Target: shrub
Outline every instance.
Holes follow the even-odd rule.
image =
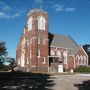
[[[81,67],[77,67],[75,70],[75,72],[83,72],[90,73],[90,67],[84,66],[79,66]]]

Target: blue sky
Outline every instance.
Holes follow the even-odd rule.
[[[5,41],[6,43],[7,48],[9,53],[9,56],[11,56],[15,57],[16,53],[16,48],[22,32],[26,23],[26,17],[28,12],[32,9],[37,8],[41,8],[46,11],[48,12],[49,22],[49,31],[53,33],[61,34],[66,35],[70,35],[79,45],[90,44],[90,37],[89,39],[90,33],[90,0],[0,0],[0,41]]]

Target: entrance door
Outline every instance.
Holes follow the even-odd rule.
[[[58,65],[58,73],[63,73],[63,65]]]

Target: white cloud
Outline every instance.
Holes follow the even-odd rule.
[[[36,3],[43,3],[43,0],[35,0]]]
[[[21,7],[17,8],[13,8],[12,6],[12,8],[8,5],[3,2],[0,2],[0,18],[7,19],[11,19],[21,16],[21,14],[25,12],[24,8]]]
[[[65,7],[57,4],[55,5],[54,5],[51,7],[55,9],[55,11],[59,11],[57,12],[62,11],[63,11],[64,8]]]
[[[0,12],[0,18],[7,19],[13,19],[17,17],[21,16],[21,14],[25,11],[23,10],[24,11],[20,11],[13,13],[15,14],[8,14],[4,12]]]
[[[71,7],[67,7],[64,5],[62,5],[56,4],[52,6],[53,9],[58,12],[62,11],[67,12],[71,12],[75,11],[75,8]]]
[[[76,11],[74,10],[76,9],[72,7],[69,7],[65,8],[65,11],[70,12]]]
[[[0,2],[0,10],[7,11],[11,10],[11,7],[7,5],[3,2]]]
[[[5,14],[2,12],[0,12],[0,17],[4,16]]]

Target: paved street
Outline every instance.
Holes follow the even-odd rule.
[[[24,73],[0,73],[0,90],[90,90],[90,76],[88,73],[88,75],[86,74],[82,75],[84,74],[74,75],[57,75],[53,76],[48,74],[40,74]]]

